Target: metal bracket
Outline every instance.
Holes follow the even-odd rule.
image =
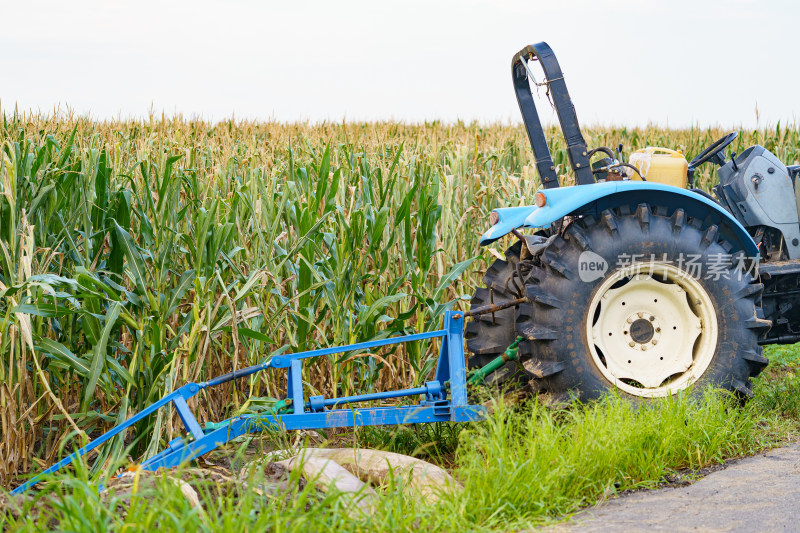
[[[465,359],[463,345],[463,315],[453,311],[446,311],[444,318],[444,328],[440,330],[275,357],[271,361],[235,371],[202,383],[188,383],[102,435],[13,490],[13,494],[22,493],[41,480],[44,475],[53,473],[119,434],[142,419],[170,403],[174,405],[186,429],[186,435],[169,441],[165,449],[141,464],[143,469],[152,471],[164,467],[173,467],[207,453],[241,435],[250,432],[282,429],[286,430],[438,422],[459,422],[476,421],[485,418],[486,408],[467,403]],[[440,351],[434,380],[414,388],[327,399],[322,396],[312,396],[307,403],[304,397],[301,359],[432,338],[441,338]],[[204,389],[248,376],[268,368],[287,368],[287,397],[279,403],[282,407],[269,414],[245,415],[234,417],[213,425],[213,429],[203,431],[186,402]],[[411,396],[419,396],[425,399],[414,405],[375,407],[356,409],[351,406],[356,403]],[[280,410],[290,405],[295,412],[283,414]]]

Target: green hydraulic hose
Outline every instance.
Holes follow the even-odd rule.
[[[502,366],[507,362],[511,360],[518,360],[518,344],[526,338],[519,335],[513,343],[508,347],[502,355],[497,357],[486,365],[469,373],[467,381],[468,385],[477,385],[483,383],[487,376]]]
[[[267,412],[274,416],[284,414],[290,414],[294,413],[294,409],[292,406],[292,400],[288,398],[276,402]],[[206,433],[229,425],[231,420],[226,420],[219,422],[206,422],[203,428]]]

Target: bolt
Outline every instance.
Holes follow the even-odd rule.
[[[585,151],[581,153],[583,154],[581,155],[586,156],[587,154],[587,152]],[[774,172],[774,169],[773,170]]]
[[[639,312],[638,314],[637,312],[637,316],[640,318],[643,318],[644,314],[643,312]]]
[[[643,345],[641,345],[641,349],[642,351],[646,351],[647,350],[647,346]]]
[[[655,319],[655,317],[654,316],[650,316],[649,319],[652,323]]]
[[[581,164],[580,163],[576,163],[576,168],[580,168],[581,166]]]
[[[627,319],[627,323],[632,323],[632,319],[630,317]]]
[[[631,341],[629,343],[630,348],[631,347],[635,347],[635,342]]]
[[[656,327],[655,330],[655,332],[659,333],[661,332],[661,328],[660,327]]]
[[[652,343],[654,346],[657,345],[657,341],[658,340],[654,339],[653,338]]]

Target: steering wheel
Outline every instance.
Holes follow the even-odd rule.
[[[738,131],[733,131],[716,141],[704,150],[691,161],[688,166],[691,170],[706,162],[712,160],[721,166],[725,164],[724,149],[738,137]]]

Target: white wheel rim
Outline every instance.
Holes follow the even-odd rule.
[[[593,361],[604,377],[621,390],[633,395],[645,397],[667,396],[688,387],[704,374],[713,359],[716,349],[718,333],[718,323],[713,303],[700,282],[676,266],[666,263],[635,263],[611,273],[596,290],[589,307],[586,321],[588,342]]]

